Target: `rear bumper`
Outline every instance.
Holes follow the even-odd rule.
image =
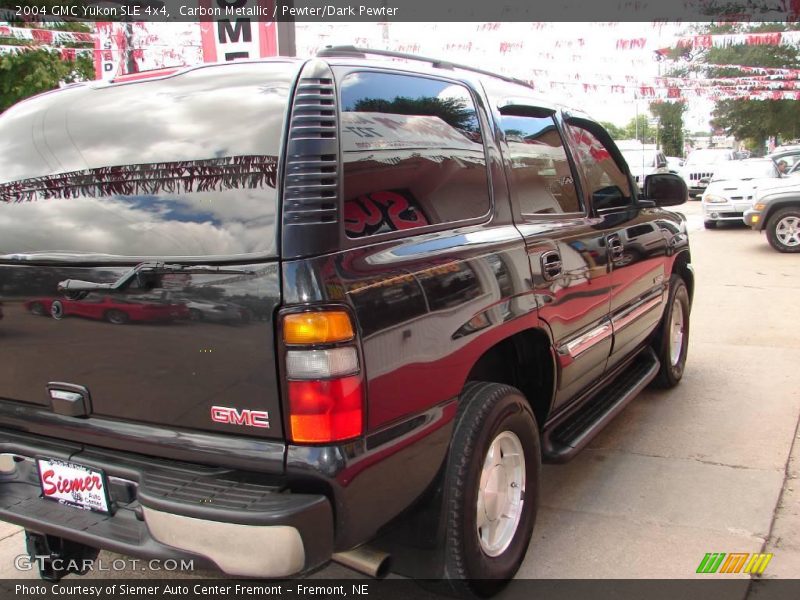
[[[330,503],[324,495],[294,494],[277,484],[264,482],[264,476],[229,470],[162,461],[106,451],[94,452],[72,444],[56,442],[25,434],[0,430],[0,453],[14,456],[13,470],[0,475],[0,518],[36,532],[58,536],[92,546],[144,558],[193,559],[195,567],[216,567],[232,576],[285,577],[313,569],[328,561],[333,551],[333,517]],[[107,477],[113,513],[108,515],[81,510],[41,498],[34,457],[57,458],[103,470]],[[12,464],[9,457],[3,463]]]

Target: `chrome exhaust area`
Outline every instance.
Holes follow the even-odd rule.
[[[352,550],[332,554],[332,560],[344,566],[377,579],[381,579],[387,576],[390,570],[391,564],[391,555],[380,550],[366,546],[361,546]]]

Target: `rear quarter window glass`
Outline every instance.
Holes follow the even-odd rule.
[[[0,253],[66,252],[127,257],[202,257],[276,253],[277,171],[282,129],[292,84],[297,68],[293,63],[256,63],[205,67],[178,76],[107,87],[67,89],[17,105],[0,117],[0,231]]]
[[[561,136],[552,117],[541,117],[510,115],[501,115],[501,126],[504,132],[509,154],[509,176],[522,213],[528,215],[575,213],[583,211],[574,182],[572,172]]]
[[[363,72],[347,75],[341,83],[341,122],[344,177],[344,215],[346,236],[353,238],[403,231],[412,232],[420,227],[472,219],[488,214],[490,206],[485,154],[479,120],[472,97],[464,86],[428,78],[380,73]]]

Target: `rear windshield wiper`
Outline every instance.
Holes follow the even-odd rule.
[[[57,290],[74,299],[85,297],[88,293],[101,291],[112,292],[124,290],[135,280],[140,288],[149,289],[153,287],[153,276],[165,274],[250,274],[248,270],[215,267],[173,264],[158,262],[145,262],[137,265],[114,282],[106,283],[69,279],[59,282],[57,286]]]

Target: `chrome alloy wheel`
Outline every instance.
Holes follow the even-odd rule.
[[[522,445],[517,435],[510,431],[502,431],[492,442],[486,455],[481,473],[477,501],[477,535],[483,552],[491,557],[497,557],[507,549],[513,539],[522,516],[526,478],[525,458]]]
[[[775,233],[776,236],[781,243],[788,247],[794,247],[800,245],[800,217],[789,215],[779,221],[776,226]]]
[[[674,298],[669,330],[670,356],[670,362],[673,367],[679,363],[684,342],[684,330],[685,326],[683,305],[677,297]]]

